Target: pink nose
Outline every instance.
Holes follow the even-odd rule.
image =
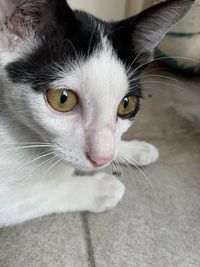
[[[101,157],[95,156],[88,154],[87,155],[88,158],[94,166],[97,167],[103,166],[107,164],[112,161],[113,157],[114,156]]]

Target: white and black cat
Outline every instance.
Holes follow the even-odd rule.
[[[152,59],[154,49],[170,28],[184,16],[193,4],[194,0],[169,0],[155,6],[134,17],[118,22],[104,22],[84,12],[71,10],[65,0],[0,0],[0,226],[11,225],[30,219],[56,212],[81,211],[101,212],[113,208],[122,199],[124,192],[124,185],[113,176],[100,172],[92,176],[76,176],[75,169],[86,171],[98,170],[108,165],[124,147],[123,152],[139,165],[147,165],[155,161],[158,157],[158,152],[156,148],[144,142],[135,141],[129,142],[126,146],[121,140],[121,136],[132,124],[139,108],[140,99],[142,95],[139,79],[141,71]]]

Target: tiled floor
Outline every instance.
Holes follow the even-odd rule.
[[[14,227],[0,230],[0,267],[27,267],[31,266],[74,267],[144,267],[148,266],[159,267],[177,267],[200,266],[200,79],[192,78],[174,77],[170,80],[159,77],[156,83],[150,82],[156,78],[151,77],[146,84],[144,92],[145,97],[142,110],[135,125],[125,137],[129,139],[135,138],[152,142],[160,149],[160,158],[157,163],[141,171],[122,167],[124,176],[123,181],[127,188],[125,197],[117,208],[109,212],[100,215],[88,214],[77,214],[55,215],[36,220]],[[159,75],[170,76],[166,73],[159,73]],[[175,83],[174,78],[180,81]]]

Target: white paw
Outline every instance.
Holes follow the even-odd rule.
[[[129,142],[122,142],[125,144],[124,147],[122,143],[122,146],[121,151],[123,151],[123,154],[128,161],[129,159],[129,164],[133,163],[133,165],[142,166],[147,166],[156,161],[159,157],[159,153],[158,149],[154,146],[146,142],[136,141],[131,141]]]
[[[108,174],[102,173],[98,173],[100,174],[96,174],[95,180],[96,180],[96,187],[94,199],[94,207],[92,211],[95,212],[101,212],[112,209],[113,208],[117,205],[122,198],[124,194],[125,190],[125,188],[123,184],[113,176],[109,176]]]

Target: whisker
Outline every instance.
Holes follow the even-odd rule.
[[[166,85],[171,86],[175,88],[177,88],[181,90],[187,92],[185,93],[189,93],[193,95],[194,95],[194,93],[184,88],[172,83],[168,83],[154,80],[150,80],[152,81],[143,81],[139,82],[132,87],[131,90],[138,85],[145,84],[154,83]]]
[[[24,170],[26,170],[24,173],[23,168],[24,168],[28,166],[29,165],[20,165],[22,166],[17,166],[16,168],[11,171],[11,174],[13,171],[13,174],[9,176],[7,174],[9,170],[9,174],[10,172],[9,167],[5,166],[5,167],[0,169],[2,178],[5,176],[5,179],[3,179],[3,184],[6,185],[4,184],[9,184],[11,180],[12,183],[14,172],[16,172],[16,170],[20,173],[22,174],[20,176],[22,180],[23,177],[23,182],[31,177],[34,176],[34,172],[31,176],[29,171],[28,173],[26,169]],[[51,157],[51,158],[45,161],[38,165],[34,166],[34,168],[37,168],[42,166],[49,162],[54,157]],[[5,174],[4,173],[5,170]],[[27,177],[28,175],[28,178]]]
[[[130,71],[133,66],[134,62],[135,64],[136,62],[141,55],[141,53],[139,54],[134,58],[132,62],[128,67],[126,70],[126,72],[128,75],[128,77],[130,77],[135,74],[130,72]]]
[[[68,42],[73,50],[76,57],[77,58],[79,58],[78,53],[74,45],[70,39],[66,39],[66,42]]]
[[[41,159],[51,155],[55,153],[54,152],[50,152],[48,153],[47,153],[36,158],[25,164],[25,166],[31,165],[30,164],[35,162]]]
[[[154,75],[148,75],[140,76],[140,79],[148,78],[155,77],[162,78],[177,82],[179,84],[183,86],[185,86],[185,84],[177,79],[163,75],[156,74]]]
[[[196,60],[192,58],[187,57],[175,56],[171,55],[173,56],[164,56],[153,58],[155,59],[148,60],[144,62],[135,69],[134,70],[132,74],[133,75],[137,73],[138,70],[139,72],[139,68],[140,69],[151,63],[161,60],[174,58],[175,59],[181,59],[189,61],[196,63],[198,63],[199,65],[200,61]]]
[[[51,145],[30,145],[28,146],[24,146],[20,147],[10,148],[6,149],[6,151],[12,151],[17,150],[15,151],[20,150],[34,148],[38,148],[51,147]]]
[[[131,160],[123,154],[121,154],[122,157],[128,161],[126,162],[128,162],[134,166],[143,176],[144,177],[151,188],[157,202],[158,202],[158,198],[157,193],[154,188],[153,185],[150,180],[147,176],[136,164],[138,164],[138,162],[132,159],[133,160]],[[137,163],[132,162],[134,161]]]
[[[112,162],[108,167],[108,173],[111,175],[113,175],[112,168]]]
[[[140,178],[134,170],[135,169],[131,168],[130,164],[128,164],[126,160],[119,155],[118,158],[119,156],[119,158],[128,169],[131,175],[132,175],[133,172],[134,177],[135,175],[137,179],[141,186],[142,184],[142,182]]]
[[[51,145],[51,143],[37,142],[20,142],[18,143],[2,143],[2,145],[8,145],[12,146],[17,145]]]
[[[94,38],[95,32],[99,31],[98,30],[97,26],[96,25],[95,23],[94,28],[92,34],[90,38],[89,46],[88,51],[88,55],[87,53],[88,57],[91,49],[92,42]]]
[[[140,146],[136,144],[134,144],[134,149],[137,148],[139,150],[144,151],[148,151],[148,149]],[[120,146],[123,150],[123,148],[127,149],[125,148],[130,148],[130,145],[127,143],[128,144],[122,143],[121,142]]]
[[[145,75],[149,73],[153,73],[152,72],[154,73],[158,71],[166,71],[170,69],[166,67],[167,68],[151,68],[148,70],[143,71],[142,73]]]
[[[124,173],[120,164],[117,158],[115,160],[118,166],[119,170],[120,176],[122,175],[123,182],[124,181],[126,181],[124,174]]]
[[[111,172],[113,176],[114,174],[114,166],[113,162],[111,162],[110,166],[111,168]]]
[[[49,168],[45,174],[45,177],[49,174],[52,169],[56,167],[59,163],[63,161],[64,160],[60,159],[58,160]]]
[[[179,145],[177,144],[173,144],[175,145],[164,146],[160,147],[162,146],[159,146],[159,151],[161,151],[169,149],[173,149],[179,147]],[[141,147],[136,145],[134,145],[134,149],[141,151],[146,151],[149,149]],[[120,145],[122,148],[126,148],[125,149],[130,147],[129,144],[124,144],[124,143]]]
[[[116,175],[119,175],[120,177],[121,173],[119,169],[119,167],[115,159],[113,160],[114,172],[116,172],[115,176]]]
[[[57,156],[53,156],[49,159],[48,159],[37,166],[37,167],[41,167],[45,165],[50,162],[56,158],[57,158]]]

